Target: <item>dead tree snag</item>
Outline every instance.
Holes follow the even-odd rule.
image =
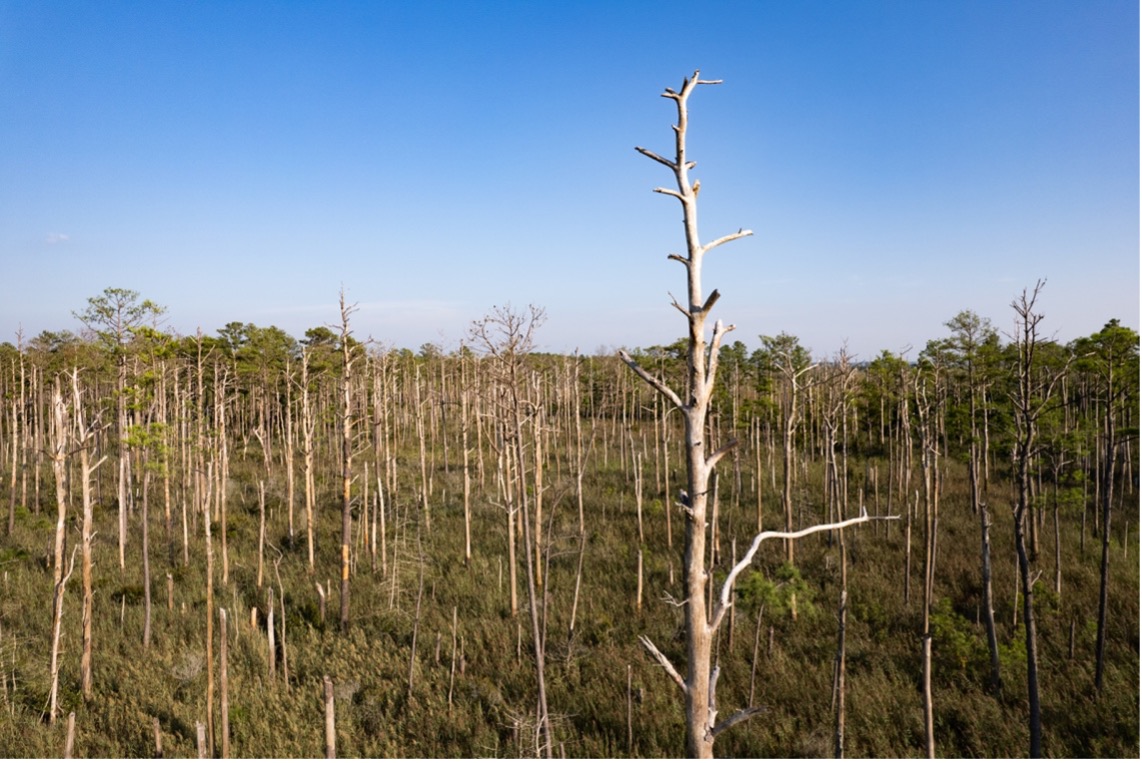
[[[687,254],[669,254],[668,259],[681,263],[687,270],[687,304],[672,299],[673,306],[686,317],[689,326],[687,387],[681,395],[660,378],[646,371],[624,350],[618,354],[638,376],[683,413],[688,484],[679,497],[686,527],[683,564],[686,659],[685,677],[646,636],[640,640],[684,694],[686,710],[686,753],[692,757],[712,757],[715,736],[760,712],[760,708],[742,709],[719,723],[715,689],[720,668],[711,662],[714,637],[732,603],[734,585],[738,576],[750,565],[760,543],[767,538],[791,538],[868,521],[867,513],[846,521],[787,532],[762,532],[757,535],[743,557],[733,565],[712,608],[707,607],[708,564],[706,547],[707,497],[712,473],[718,462],[737,444],[734,440],[713,449],[705,439],[707,416],[714,389],[720,347],[726,334],[734,328],[716,320],[708,343],[706,322],[720,295],[717,289],[705,296],[700,280],[703,256],[721,245],[753,234],[744,228],[702,244],[697,227],[697,200],[699,184],[688,176],[695,163],[687,158],[688,99],[698,85],[719,84],[721,80],[700,80],[697,70],[691,78],[684,79],[680,91],[667,88],[662,95],[676,103],[678,122],[675,126],[675,157],[670,160],[648,149],[636,146],[637,151],[672,170],[677,189],[658,187],[655,192],[674,197],[682,204]]]

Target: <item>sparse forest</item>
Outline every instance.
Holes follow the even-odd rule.
[[[614,357],[551,356],[528,351],[543,314],[497,308],[475,324],[471,341],[451,352],[384,348],[329,329],[317,326],[299,342],[276,328],[233,322],[211,336],[174,337],[159,330],[161,311],[128,291],[109,290],[91,302],[101,315],[81,334],[47,333],[0,347],[5,534],[0,549],[0,745],[12,756],[61,756],[73,712],[76,756],[196,755],[199,722],[209,752],[239,756],[318,756],[326,749],[323,677],[331,679],[338,756],[535,756],[549,737],[555,754],[570,756],[678,755],[684,746],[682,700],[640,636],[682,665],[683,423],[677,412]],[[760,547],[713,646],[723,701],[765,711],[719,737],[719,755],[832,755],[842,700],[845,754],[907,756],[925,753],[922,677],[929,675],[934,750],[942,756],[1009,756],[1029,751],[1028,618],[1033,617],[1043,755],[1130,757],[1138,755],[1138,336],[1116,324],[1066,344],[1039,339],[1030,358],[1022,335],[1004,338],[986,319],[964,311],[910,363],[890,353],[858,364],[842,350],[818,359],[788,334],[724,346],[706,434],[713,444],[737,440],[711,479],[707,562],[714,591],[759,529],[793,529],[868,513],[901,517],[797,541],[793,562],[783,546]],[[631,351],[641,366],[684,389],[687,341]],[[1039,413],[1029,449],[1020,415],[1024,393]],[[844,662],[838,663],[838,622],[843,623]]]
[[[729,341],[729,326],[698,327],[719,295],[692,285],[683,305],[692,333],[673,343],[596,356],[539,354],[543,309],[491,306],[457,348],[396,349],[354,334],[351,302],[302,337],[241,321],[189,337],[168,332],[162,307],[127,289],[110,288],[76,308],[73,328],[0,344],[0,507],[7,517],[0,545],[0,750],[11,757],[654,757],[712,753],[722,756],[1139,757],[1139,337],[1113,319],[1094,335],[1061,341],[1041,333],[1051,287],[1036,283],[985,317],[965,309],[911,361],[889,351],[867,360],[839,348],[807,348],[789,332]],[[673,160],[639,149],[679,173],[679,201],[696,201],[681,143]],[[700,620],[710,675],[691,677]],[[697,712],[709,737],[693,739],[687,721]]]

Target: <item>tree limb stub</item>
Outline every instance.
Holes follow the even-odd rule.
[[[639,636],[639,640],[647,650],[663,668],[683,693],[687,691],[685,683],[682,677],[674,667],[670,661],[653,643],[647,636]]]
[[[676,164],[666,159],[655,152],[640,146],[636,146],[635,150],[644,155],[666,166],[672,170],[676,170]]]
[[[701,313],[709,313],[709,312],[720,297],[720,292],[716,289],[714,289],[709,296],[704,304],[701,308]]]
[[[707,460],[707,468],[712,469],[717,463],[723,457],[737,447],[740,441],[734,438],[710,455]]]
[[[712,729],[710,733],[711,737],[716,737],[728,729],[765,711],[767,708],[763,706],[747,708],[735,713]]]

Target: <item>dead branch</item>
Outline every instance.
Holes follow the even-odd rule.
[[[834,530],[875,520],[898,520],[899,516],[872,517],[868,515],[866,509],[862,507],[860,516],[850,519],[832,523],[821,524],[795,531],[765,531],[756,535],[751,545],[742,558],[730,571],[723,585],[709,628],[711,632],[716,631],[721,620],[732,605],[731,599],[734,585],[738,576],[749,567],[756,552],[763,541],[770,539],[796,539],[812,534]]]
[[[685,693],[686,689],[685,683],[683,679],[667,657],[654,645],[648,637],[644,636],[639,636],[639,640],[655,659],[664,669],[677,686]]]

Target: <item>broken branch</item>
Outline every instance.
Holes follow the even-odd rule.
[[[686,689],[684,680],[669,660],[651,641],[647,636],[639,636],[639,640],[655,659],[665,670],[678,687],[685,693]]]

